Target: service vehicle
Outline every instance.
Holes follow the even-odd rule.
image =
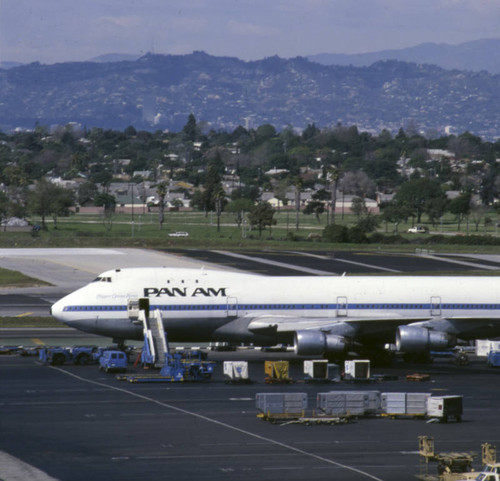
[[[103,352],[103,353],[99,359],[99,370],[107,372],[113,371],[122,372],[126,372],[127,369],[128,361],[126,354],[124,352],[116,350],[108,350]]]
[[[427,227],[418,225],[412,227],[407,230],[407,233],[419,233],[424,234],[429,232],[429,230]]]

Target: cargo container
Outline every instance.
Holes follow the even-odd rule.
[[[460,423],[463,412],[463,396],[455,395],[448,395],[446,396],[432,396],[427,399],[426,413],[428,417],[434,418],[438,418],[443,422],[447,422],[449,418],[453,418]]]
[[[381,393],[381,409],[383,414],[391,415],[424,416],[426,415],[427,407],[427,399],[431,397],[431,393],[415,393],[397,392],[387,393]]]
[[[248,361],[224,361],[223,366],[223,372],[227,382],[249,382],[248,365]]]
[[[476,340],[476,355],[479,357],[487,357],[490,351],[500,351],[500,340]]]
[[[370,360],[349,360],[345,362],[344,375],[344,380],[366,381],[370,379]]]
[[[303,364],[303,369],[305,376],[306,381],[327,381],[329,378],[329,365],[327,360],[305,360]]]
[[[369,414],[375,414],[379,412],[380,406],[380,392],[376,391],[333,391],[317,394],[317,409],[326,415],[347,416],[345,415],[363,416]]]
[[[256,393],[256,408],[266,414],[274,414],[303,415],[303,411],[307,408],[307,393]]]

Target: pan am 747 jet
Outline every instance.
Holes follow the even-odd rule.
[[[418,355],[455,346],[458,338],[465,340],[500,336],[500,283],[497,277],[344,276],[270,277],[252,274],[212,270],[159,267],[115,269],[102,273],[94,281],[61,299],[52,306],[51,312],[54,317],[68,325],[84,331],[110,337],[118,341],[143,339],[142,323],[137,318],[138,305],[145,302],[149,310],[159,310],[169,341],[186,342],[220,341],[268,345],[280,342],[293,343],[297,354],[335,356],[353,348],[377,353],[387,343],[395,343],[398,351]]]

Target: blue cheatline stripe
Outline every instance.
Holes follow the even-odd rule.
[[[158,309],[162,311],[217,311],[236,310],[241,311],[266,310],[333,310],[337,309],[346,310],[448,310],[500,310],[500,304],[487,304],[483,303],[479,304],[465,303],[422,304],[418,303],[361,303],[339,304],[309,304],[209,304],[205,305],[193,304],[183,304],[161,305],[151,306],[151,310]],[[123,312],[127,311],[127,305],[73,305],[64,307],[64,312]]]

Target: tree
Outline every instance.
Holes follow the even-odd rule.
[[[188,141],[194,142],[196,140],[198,132],[197,129],[197,124],[196,119],[193,113],[190,113],[186,124],[183,128],[182,132],[183,134],[183,138]]]
[[[296,229],[298,232],[299,228],[299,217],[301,202],[301,192],[303,184],[302,179],[298,176],[297,176],[294,181],[295,193],[295,199],[296,221]]]
[[[436,203],[446,199],[446,195],[442,190],[438,182],[424,178],[418,178],[403,183],[394,198],[395,202],[408,208],[412,215],[417,217],[417,223],[420,223],[422,215],[426,212],[431,212],[436,205]]]
[[[74,206],[75,202],[74,195],[72,191],[62,187],[57,186],[52,190],[51,201],[52,206],[51,209],[51,213],[54,223],[54,229],[58,228],[57,227],[57,221],[58,217],[64,216],[68,216],[70,213],[70,207]]]
[[[368,211],[366,204],[363,198],[356,196],[355,195],[352,199],[351,210],[352,212],[356,217],[358,221],[364,216],[367,215]]]
[[[329,193],[324,189],[320,189],[314,193],[311,197],[311,201],[307,203],[303,211],[303,213],[307,215],[314,214],[318,222],[321,223],[319,216],[325,211],[325,205],[329,197]]]
[[[249,215],[249,222],[252,227],[257,227],[259,231],[259,238],[262,234],[262,230],[267,226],[271,226],[277,222],[273,217],[275,212],[272,206],[267,202],[260,202],[251,208]]]
[[[392,223],[395,227],[394,231],[398,233],[398,226],[400,222],[407,220],[411,213],[407,206],[402,205],[395,202],[391,202],[382,207],[381,215],[386,224],[386,233],[388,230],[388,223]]]
[[[449,212],[456,216],[457,221],[458,225],[458,231],[460,231],[461,225],[462,220],[466,218],[470,214],[471,208],[471,192],[466,192],[468,193],[463,193],[454,199],[451,200],[448,206]]]
[[[167,186],[166,182],[162,182],[157,185],[157,192],[159,199],[159,212],[158,217],[160,228],[161,231],[163,228],[164,219],[165,197],[167,193]]]
[[[98,192],[98,188],[96,184],[89,181],[87,181],[79,185],[77,192],[77,202],[81,205],[94,199]]]
[[[245,212],[249,212],[253,207],[254,203],[251,199],[242,198],[238,198],[228,203],[225,208],[225,212],[231,212],[236,214],[236,221],[239,228],[243,221],[243,217]]]
[[[55,185],[43,178],[36,182],[33,190],[29,193],[28,200],[28,209],[32,214],[41,216],[42,229],[46,230],[46,217],[52,213],[53,206],[52,201]]]
[[[328,168],[328,173],[330,181],[331,189],[331,214],[330,223],[333,224],[335,223],[335,214],[337,194],[338,183],[342,172],[340,168],[333,165]]]
[[[207,174],[201,199],[202,204],[202,208],[207,215],[209,211],[214,211],[216,208],[216,204],[217,200],[220,196],[220,192],[222,189],[221,178],[219,172],[219,167],[218,162],[211,162],[208,166]]]
[[[10,203],[8,198],[6,194],[5,193],[0,191],[0,223],[7,219],[10,207]],[[4,224],[4,231],[6,228],[6,224]]]

